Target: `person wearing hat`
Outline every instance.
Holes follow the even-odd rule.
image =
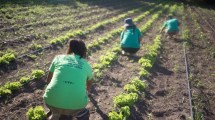
[[[168,38],[172,38],[173,36],[178,34],[179,30],[179,26],[180,24],[178,20],[177,19],[172,17],[172,15],[168,15],[170,16],[167,16],[167,19],[166,17],[167,21],[165,21],[161,30],[160,33],[162,33],[165,28],[165,32],[168,36]]]
[[[124,23],[125,30],[121,33],[120,41],[121,39],[120,45],[122,50],[122,54],[128,53],[131,54],[135,54],[140,48],[140,44],[141,38],[142,36],[140,31],[133,22],[131,18],[126,18],[124,21],[125,25]]]

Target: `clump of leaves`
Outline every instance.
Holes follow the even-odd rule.
[[[0,57],[0,64],[9,64],[11,62],[9,61],[15,60],[15,55],[12,53],[6,53]]]
[[[21,77],[19,81],[22,83],[26,83],[32,79],[29,77]]]
[[[45,72],[42,70],[33,70],[31,75],[32,77],[33,78],[38,79],[42,77],[44,74],[45,76]]]
[[[108,116],[109,120],[123,120],[123,116],[122,113],[118,113],[114,111],[113,111],[109,113]]]
[[[126,106],[132,106],[138,99],[138,94],[136,93],[131,93],[127,94],[123,93],[119,95],[113,98],[115,99],[112,101],[114,101],[114,105],[117,106],[121,107]]]
[[[113,111],[109,112],[108,116],[109,120],[127,120],[127,119],[130,115],[130,110],[129,106],[125,106],[120,108],[119,107],[119,112],[117,112]]]
[[[144,81],[139,80],[141,79],[135,78],[131,81],[130,85],[131,84],[135,85],[138,90],[141,91],[145,90],[148,86],[148,84]]]
[[[21,88],[22,84],[19,82],[7,82],[4,86],[4,88],[8,89],[12,91],[17,90],[20,88]]]
[[[37,106],[34,108],[31,107],[27,112],[26,115],[28,120],[44,120],[46,117],[46,115],[43,107],[41,106]]]
[[[32,50],[37,50],[42,49],[42,45],[34,43],[32,44],[31,44],[29,48]]]
[[[141,68],[139,73],[138,73],[141,77],[145,77],[149,75],[149,72],[143,68]]]
[[[11,90],[7,89],[3,87],[0,87],[0,96],[4,96],[8,95],[12,93]]]
[[[137,93],[146,89],[148,85],[147,84],[146,82],[142,81],[137,78],[134,78],[130,83],[125,85],[124,88],[125,91],[130,92],[136,92]]]

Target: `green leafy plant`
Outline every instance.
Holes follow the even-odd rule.
[[[34,43],[29,46],[29,47],[31,50],[35,50],[42,49],[42,45]]]
[[[138,91],[142,91],[146,89],[148,86],[148,84],[144,81],[142,81],[136,77],[137,78],[132,79],[131,83],[129,83],[135,85],[138,90]]]
[[[15,55],[12,53],[5,53],[4,55],[0,57],[0,64],[8,64],[13,60],[15,60]]]
[[[4,86],[4,88],[8,89],[12,91],[17,90],[20,88],[21,88],[22,84],[19,82],[7,82]]]
[[[127,84],[124,86],[124,90],[128,92],[139,92],[137,88],[134,84]]]
[[[0,96],[4,96],[8,95],[12,93],[11,90],[7,89],[3,87],[0,87]]]
[[[21,77],[19,81],[22,83],[26,83],[32,79],[29,77]]]
[[[150,60],[145,58],[140,58],[142,59],[139,59],[138,63],[141,64],[142,67],[148,69],[146,68],[151,68],[152,66],[152,64]]]
[[[122,113],[118,113],[114,111],[112,111],[108,113],[108,116],[109,120],[123,120],[123,116]]]
[[[45,76],[45,72],[42,70],[33,70],[31,75],[32,77],[33,78],[38,79],[42,77],[44,74]]]
[[[130,110],[129,106],[125,106],[120,108],[119,107],[119,112],[117,112],[113,111],[109,112],[108,116],[109,120],[127,120],[127,119],[130,115]]]
[[[113,102],[114,100],[114,105],[117,106],[121,107],[126,106],[132,106],[138,99],[138,94],[136,93],[131,93],[127,94],[123,93],[119,95],[114,97]]]
[[[37,106],[34,108],[31,107],[27,112],[26,115],[28,120],[45,120],[46,116],[44,109],[42,106]]]

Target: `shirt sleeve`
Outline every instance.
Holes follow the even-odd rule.
[[[53,60],[49,68],[49,72],[53,73],[54,72],[57,60],[57,55]]]

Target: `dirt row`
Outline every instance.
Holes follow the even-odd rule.
[[[215,69],[215,59],[214,55],[215,49],[214,50],[215,41],[214,43],[215,36],[214,38],[214,33],[211,29],[200,17],[200,16],[203,18],[207,18],[207,16],[214,16],[210,13],[206,14],[204,13],[208,10],[203,8],[202,9],[202,10],[197,13],[194,12],[195,18],[198,22],[201,28],[199,30],[195,29],[195,25],[192,21],[194,20],[190,18],[190,19],[187,20],[187,25],[189,26],[191,38],[190,37],[190,42],[188,48],[188,56],[190,72],[190,80],[192,84],[191,88],[192,88],[193,101],[194,111],[194,116],[195,118],[202,117],[202,119],[209,120],[214,120],[215,118],[215,105],[214,101],[215,97],[215,90],[214,92],[215,86],[215,81],[214,77]],[[203,39],[199,39],[198,34],[199,36],[200,32],[203,32],[204,37]]]

